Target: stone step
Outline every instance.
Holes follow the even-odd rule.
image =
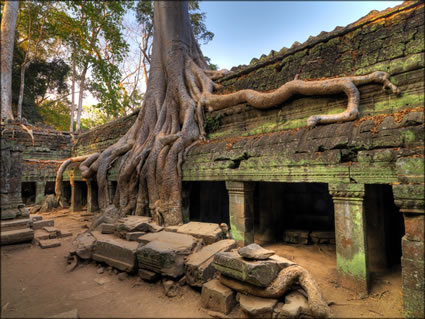
[[[139,244],[138,242],[124,240],[108,234],[103,234],[98,231],[93,231],[92,234],[96,239],[96,243],[94,245],[92,258],[97,261],[103,262],[122,271],[131,272],[136,268],[136,250]]]
[[[56,247],[61,246],[61,242],[59,240],[55,239],[48,239],[44,240],[39,240],[38,242],[41,248],[45,249],[48,248],[52,248]]]
[[[207,245],[208,245],[223,239],[226,239],[226,234],[222,230],[219,225],[214,223],[196,222],[190,222],[177,228],[177,233],[187,234],[195,237],[196,238],[202,238]]]
[[[235,292],[231,289],[221,284],[217,279],[214,279],[203,285],[201,295],[201,303],[203,308],[212,310],[220,313],[227,314],[232,310],[236,303],[235,296]]]
[[[37,243],[41,240],[46,240],[50,238],[49,235],[49,233],[43,229],[38,229],[34,231],[34,239],[35,239]]]
[[[219,252],[223,252],[228,251],[231,249],[236,248],[236,240],[227,239],[226,240],[222,240],[212,244],[204,247],[199,251],[189,256],[186,261],[185,269],[186,279],[188,284],[192,286],[196,286],[200,287],[209,280],[213,278],[216,271],[213,264],[214,255]]]
[[[42,229],[49,233],[50,238],[56,238],[61,237],[61,232],[58,228],[51,226],[46,226]]]
[[[47,226],[54,226],[54,220],[52,219],[47,219],[45,220],[41,220],[33,222],[32,228],[35,230],[38,229],[42,229]]]
[[[2,229],[1,236],[1,245],[6,245],[32,241],[34,237],[34,232],[32,229],[28,228],[23,228],[25,229],[19,229],[4,231]]]
[[[1,230],[4,231],[22,229],[28,228],[30,227],[32,223],[31,219],[27,218],[22,218],[24,219],[18,219],[3,221],[1,223]]]
[[[43,217],[39,215],[31,215],[30,218],[32,221],[33,222],[43,220]]]
[[[251,318],[272,318],[273,311],[278,302],[278,299],[267,298],[263,298],[255,296],[238,293],[235,299],[238,301],[243,312],[247,314]],[[298,317],[293,317],[296,318]]]

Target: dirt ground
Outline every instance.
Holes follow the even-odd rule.
[[[43,318],[74,309],[78,309],[81,318],[140,318],[144,317],[155,318],[190,318],[209,318],[207,311],[201,308],[200,297],[200,290],[195,290],[187,286],[182,287],[179,295],[173,298],[166,297],[161,283],[149,283],[139,280],[137,276],[131,276],[122,281],[114,274],[106,271],[102,274],[97,274],[97,267],[95,263],[80,264],[73,272],[66,272],[66,257],[71,247],[72,240],[78,232],[84,231],[83,220],[79,213],[70,213],[65,210],[43,215],[43,219],[54,218],[56,227],[64,231],[72,231],[74,236],[60,239],[62,245],[56,248],[42,249],[35,245],[27,244],[1,247],[1,318]],[[317,246],[270,244],[263,247],[274,250],[278,254],[296,262],[310,271],[316,279],[325,297],[329,301],[333,318],[379,318],[402,317],[401,268],[389,270],[385,273],[374,274],[369,297],[362,299],[352,292],[337,285],[336,278],[335,247],[326,245]]]

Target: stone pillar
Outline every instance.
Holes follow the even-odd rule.
[[[253,193],[255,184],[251,182],[245,182],[227,181],[226,186],[229,196],[229,204],[230,230],[232,237],[236,241],[239,246],[244,246],[253,243],[254,239],[254,208]]]
[[[424,300],[424,292],[425,288],[424,281],[424,225],[424,184],[410,184],[406,185],[400,184],[395,184],[393,188],[395,203],[400,208],[400,212],[403,213],[405,229],[405,234],[402,239],[402,259],[401,257],[402,273],[403,304],[404,316],[407,318],[423,318],[425,305]]]
[[[40,203],[42,199],[45,195],[45,191],[46,183],[45,181],[37,181],[36,184],[36,191],[35,202],[36,204]]]
[[[71,184],[71,206],[70,208],[72,212],[81,211],[82,207],[82,191],[81,187],[78,182],[73,181],[75,180],[70,180]]]
[[[98,201],[98,190],[97,185],[96,183],[91,181],[87,181],[87,212],[92,213],[93,213],[99,210]]]
[[[24,207],[21,194],[22,188],[21,174],[22,172],[22,150],[20,147],[9,142],[2,138],[1,143],[1,155],[0,178],[0,200],[1,219],[12,219],[21,216],[28,215],[27,211]]]
[[[364,190],[364,184],[329,184],[329,190],[334,202],[336,247],[337,261],[338,281],[341,286],[354,290],[360,294],[367,295],[369,286],[369,274],[367,258],[367,243],[365,215],[363,206]]]

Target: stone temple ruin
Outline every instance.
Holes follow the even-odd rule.
[[[311,315],[311,305],[300,306],[295,310],[287,309],[278,298],[258,299],[259,308],[251,309],[251,299],[263,297],[253,292],[270,286],[280,271],[294,267],[292,262],[276,255],[248,260],[238,248],[255,242],[324,243],[335,244],[339,285],[363,294],[370,292],[370,271],[401,263],[404,315],[408,317],[424,317],[424,6],[423,2],[406,2],[398,7],[372,13],[348,26],[310,38],[306,42],[253,60],[250,65],[235,68],[233,73],[218,80],[223,86],[219,92],[226,93],[248,88],[263,91],[272,90],[293,79],[298,73],[301,80],[367,74],[374,71],[387,71],[401,92],[399,96],[383,91],[381,84],[360,85],[360,115],[356,121],[306,127],[306,119],[313,114],[336,114],[346,109],[345,95],[295,97],[277,108],[261,111],[243,104],[207,114],[208,139],[190,148],[182,168],[183,184],[184,225],[164,228],[154,224],[148,216],[128,216],[114,224],[103,223],[98,230],[78,235],[73,252],[81,258],[89,258],[106,263],[123,271],[136,272],[145,280],[153,280],[159,276],[172,279],[167,294],[172,295],[174,286],[184,277],[188,284],[202,288],[202,304],[212,311],[227,314],[236,302],[248,315],[269,317],[299,315]],[[38,203],[45,195],[54,194],[55,173],[65,159],[104,150],[126,132],[137,117],[136,113],[81,134],[74,140],[69,133],[33,129],[33,138],[17,125],[9,124],[2,128],[1,204],[2,244],[33,239],[34,233],[27,225],[41,222],[31,220],[24,204]],[[62,184],[62,200],[75,212],[86,206],[87,213],[98,213],[96,180],[83,180],[76,163],[67,167]],[[108,172],[109,190],[114,195],[119,164],[117,160]],[[8,224],[27,220],[24,232],[7,233]],[[307,299],[302,293],[293,291],[286,299]]]

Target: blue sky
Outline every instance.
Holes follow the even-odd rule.
[[[368,14],[371,10],[381,10],[401,4],[403,1],[200,1],[201,10],[206,13],[206,27],[215,34],[214,39],[206,45],[201,46],[203,53],[210,58],[212,63],[218,64],[219,67],[229,69],[240,64],[248,64],[253,57],[259,58],[263,54],[268,54],[272,49],[278,51],[283,47],[290,47],[295,40],[301,43],[307,40],[310,35],[316,36],[322,31],[331,31],[337,26],[345,26]]]

